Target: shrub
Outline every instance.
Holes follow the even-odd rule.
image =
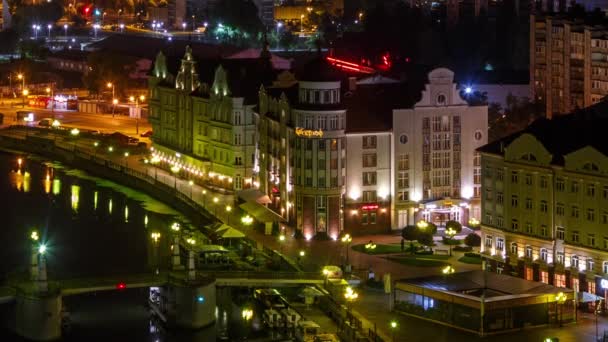
[[[468,246],[456,246],[452,249],[455,251],[468,252],[472,251],[472,247]]]
[[[481,244],[481,237],[478,235],[474,233],[470,233],[465,237],[464,241],[467,246],[474,247],[479,247]]]
[[[419,255],[432,255],[433,253],[433,251],[431,250],[420,250],[422,251],[418,251],[414,254]]]
[[[481,257],[480,254],[472,252],[471,252],[464,253],[464,256],[469,257],[479,258]]]
[[[417,227],[412,225],[408,225],[402,229],[402,237],[406,240],[410,241],[417,240],[417,235],[418,231]]]
[[[421,244],[426,246],[430,246],[434,245],[433,236],[434,235],[429,232],[425,232],[419,232],[417,237],[417,241]]]
[[[451,228],[457,232],[458,233],[462,231],[462,225],[457,221],[451,220],[446,223],[446,230],[450,228]]]

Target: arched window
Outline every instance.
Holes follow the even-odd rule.
[[[579,266],[579,257],[575,255],[574,254],[571,258],[571,267],[573,267],[578,268]]]
[[[540,258],[543,262],[547,262],[548,254],[547,249],[545,248],[541,248],[540,251]]]

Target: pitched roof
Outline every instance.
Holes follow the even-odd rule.
[[[552,164],[563,165],[564,161],[563,156],[587,146],[591,146],[608,157],[608,141],[605,137],[606,128],[608,127],[608,102],[604,100],[596,104],[567,115],[558,116],[550,120],[542,118],[535,121],[525,129],[481,147],[478,150],[482,152],[493,154],[503,155],[502,150],[524,133],[528,133],[532,135],[553,155]]]
[[[329,63],[323,56],[319,55],[304,65],[296,71],[296,77],[299,81],[322,82],[338,82],[344,80],[347,76],[347,74],[340,71]]]

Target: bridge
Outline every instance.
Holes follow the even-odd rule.
[[[62,296],[76,295],[100,291],[166,286],[171,282],[186,282],[186,275],[182,272],[171,272],[165,271],[158,274],[150,273],[130,275],[116,275],[104,277],[68,279],[55,282],[55,286],[59,289]],[[207,279],[215,279],[216,286],[223,287],[281,287],[307,285],[322,285],[325,280],[324,276],[316,272],[300,272],[236,271],[206,271],[196,270],[196,279],[200,280]],[[0,304],[14,301],[17,291],[14,287],[0,287]],[[19,290],[28,292],[28,286],[24,284]]]

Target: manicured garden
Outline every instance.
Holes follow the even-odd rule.
[[[465,253],[462,257],[458,259],[458,261],[463,263],[470,264],[481,264],[482,262],[481,256],[479,254],[475,253]]]

